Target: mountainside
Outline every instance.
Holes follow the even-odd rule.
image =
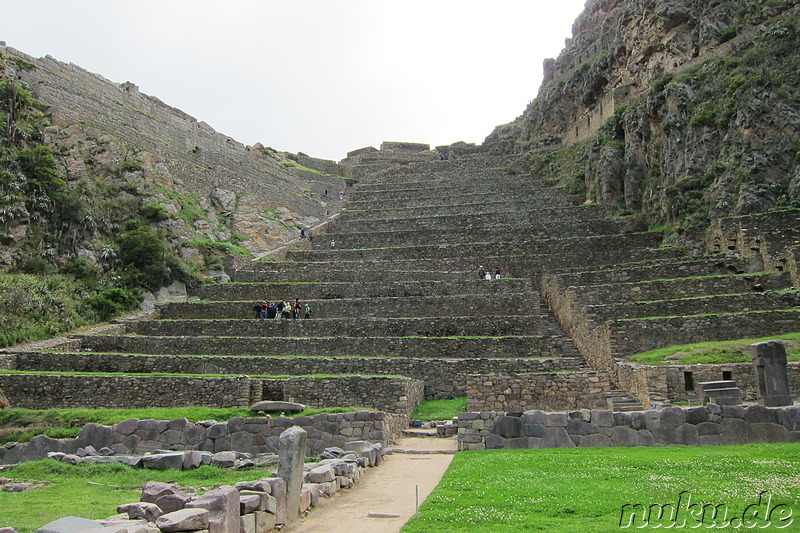
[[[573,27],[573,36],[557,60],[545,61],[545,80],[536,99],[516,121],[497,128],[484,142],[496,152],[528,153],[532,169],[589,200],[616,206],[619,214],[640,213],[643,225],[667,225],[680,231],[706,228],[711,219],[733,214],[746,214],[784,207],[796,207],[800,200],[800,11],[797,0],[742,1],[650,0],[590,0]]]
[[[299,228],[316,225],[339,208],[323,191],[345,188],[344,176],[326,174],[300,165],[298,159],[336,173],[338,165],[283,153],[261,146],[247,147],[153,97],[144,95],[131,83],[118,84],[50,57],[35,59],[9,47],[0,46],[0,293],[4,302],[0,308],[6,327],[0,338],[0,345],[54,334],[74,326],[106,318],[141,301],[141,289],[154,291],[175,281],[194,282],[228,279],[223,271],[225,257],[235,254],[258,255],[299,236]]]

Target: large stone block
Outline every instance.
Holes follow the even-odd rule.
[[[541,448],[575,448],[575,443],[570,438],[565,427],[547,427],[541,442]]]
[[[240,525],[240,497],[239,492],[235,487],[223,485],[206,493],[198,499],[188,502],[185,507],[193,509],[205,509],[209,511],[209,533],[239,533]]]
[[[288,524],[292,522],[298,518],[300,506],[300,494],[302,490],[307,432],[298,426],[293,426],[281,433],[279,440],[279,461],[278,474],[286,483],[287,503],[286,507]]]
[[[167,514],[181,509],[191,500],[191,496],[180,489],[177,485],[158,482],[148,482],[143,489],[140,501],[154,504]]]
[[[580,443],[580,447],[608,447],[612,445],[611,439],[605,435],[597,433],[590,435],[582,436]]]
[[[501,436],[507,439],[519,437],[525,434],[521,417],[501,416],[492,427],[491,432]]]
[[[751,423],[751,431],[753,442],[758,443],[766,443],[787,442],[789,439],[789,431],[783,426],[769,422]]]
[[[142,457],[142,466],[147,469],[156,470],[182,470],[184,462],[184,454],[181,452],[176,452],[174,453],[169,453],[146,455]]]
[[[207,529],[209,525],[209,511],[202,509],[184,509],[165,514],[156,520],[156,526],[164,533],[186,532]]]
[[[629,447],[638,446],[638,432],[628,427],[617,426],[611,429],[611,440],[613,446]]]

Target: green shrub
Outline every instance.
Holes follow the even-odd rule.
[[[139,213],[147,222],[159,222],[168,219],[169,217],[167,210],[163,205],[156,203],[151,203],[146,205],[145,205],[140,209]]]
[[[102,293],[90,296],[85,299],[85,303],[95,312],[99,320],[104,321],[121,312],[129,310],[138,305],[142,299],[140,295],[133,291],[127,290],[120,288],[114,288],[103,291]]]

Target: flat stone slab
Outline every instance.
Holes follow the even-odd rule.
[[[269,413],[290,412],[301,412],[306,409],[306,406],[302,404],[292,402],[280,401],[261,401],[263,402],[258,402],[250,407],[252,411]]]

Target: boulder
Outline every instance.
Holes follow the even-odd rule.
[[[236,461],[237,457],[236,453],[231,451],[225,451],[216,453],[211,456],[211,465],[222,468],[232,468],[236,465]]]
[[[205,529],[209,527],[209,522],[210,512],[205,509],[183,509],[170,513],[164,514],[156,520],[156,526],[164,533],[168,533],[192,531]]]
[[[148,482],[143,489],[141,499],[142,502],[153,503],[166,513],[177,511],[185,507],[187,503],[191,500],[191,496],[182,491],[177,485],[158,482]]]
[[[205,509],[209,511],[209,523],[208,527],[209,533],[239,533],[240,523],[239,517],[240,503],[240,497],[239,492],[234,486],[223,486],[208,492],[196,500],[187,503],[185,508],[198,509]]]
[[[131,519],[143,519],[149,522],[154,522],[165,513],[159,506],[153,503],[141,502],[137,502],[117,506],[117,513],[126,514]]]
[[[329,464],[325,464],[311,469],[308,473],[308,478],[309,482],[314,483],[320,483],[333,481],[335,478],[335,474],[333,466]]]
[[[175,452],[173,453],[167,453],[148,455],[142,456],[142,466],[147,469],[158,470],[182,470],[184,462],[184,456],[183,452]]]

